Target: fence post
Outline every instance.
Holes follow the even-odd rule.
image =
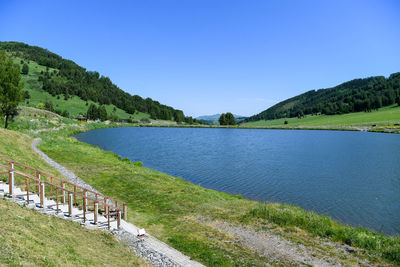
[[[86,190],[84,190],[83,195],[83,215],[84,219],[83,220],[85,224],[86,221],[86,217],[87,205]]]
[[[65,187],[65,185],[62,181],[61,183],[62,191],[62,203],[65,204],[66,202],[65,189],[64,191]]]
[[[110,230],[110,215],[108,211],[107,215],[108,221],[108,230]],[[108,207],[107,209],[109,209]]]
[[[26,176],[25,180],[26,188],[27,198],[26,200],[28,206],[29,204],[29,178],[27,177]]]
[[[45,185],[42,181],[41,183],[40,198],[40,202],[41,206],[45,209]]]
[[[69,193],[68,198],[68,211],[70,218],[72,215],[72,206],[73,202],[72,204],[73,198],[72,193]]]
[[[123,204],[123,208],[124,218],[125,222],[127,219],[127,205],[125,204]]]
[[[57,211],[56,213],[58,216],[59,211],[58,196],[58,187],[56,187],[56,207]]]
[[[14,165],[12,162],[11,165],[12,170],[10,170],[9,175],[9,193],[12,198],[14,194]]]
[[[118,210],[117,217],[117,228],[120,229],[121,216],[121,212],[122,211]]]
[[[97,224],[98,217],[97,219],[98,215],[98,204],[99,203],[95,202],[94,207],[94,224]]]
[[[38,177],[37,186],[37,191],[39,195],[40,193],[40,181],[41,177],[39,172],[37,172],[37,179]]]

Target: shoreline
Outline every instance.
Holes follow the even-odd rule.
[[[89,184],[106,194],[129,202],[129,212],[134,215],[133,222],[147,230],[162,241],[194,259],[206,265],[228,265],[238,262],[256,264],[262,263],[279,264],[319,264],[319,257],[330,259],[330,264],[335,262],[347,265],[349,261],[354,265],[368,265],[369,259],[382,263],[398,262],[395,254],[400,246],[400,237],[385,235],[362,228],[351,227],[333,220],[329,217],[305,210],[293,205],[274,203],[267,204],[250,200],[223,192],[205,188],[182,179],[151,169],[136,166],[130,162],[123,161],[113,153],[77,140],[71,136],[80,133],[101,128],[140,127],[139,125],[92,123],[76,123],[71,120],[59,119],[59,123],[48,128],[35,133],[38,128],[31,129],[27,128],[18,130],[34,137],[41,137],[43,141],[39,147],[44,153],[73,172]],[[268,236],[269,239],[279,238],[290,241],[285,249],[273,256],[267,253],[268,248],[257,249],[259,242]],[[247,228],[258,233],[249,240],[242,235],[248,232]],[[370,247],[370,243],[393,244],[389,246]],[[308,259],[300,255],[311,255]],[[307,252],[300,252],[304,248]],[[347,251],[360,251],[353,253]]]

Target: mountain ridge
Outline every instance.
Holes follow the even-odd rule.
[[[400,72],[391,74],[387,79],[383,76],[376,76],[360,79],[355,79],[345,82],[334,87],[308,91],[304,93],[287,99],[278,103],[267,109],[244,120],[246,122],[264,120],[271,120],[283,118],[301,117],[312,114],[321,114],[330,115],[352,113],[352,112],[369,111],[397,103],[400,105]]]

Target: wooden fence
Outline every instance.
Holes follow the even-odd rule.
[[[66,180],[58,178],[54,176],[12,160],[0,155],[0,175],[8,175],[9,193],[12,197],[26,197],[26,203],[30,204],[30,195],[36,194],[40,196],[40,204],[43,208],[52,206],[56,206],[56,212],[59,213],[59,205],[68,205],[68,216],[83,216],[83,221],[86,222],[88,214],[92,213],[94,216],[94,224],[98,224],[98,218],[99,214],[107,217],[107,226],[109,230],[111,222],[117,221],[117,227],[120,227],[121,215],[126,221],[127,217],[127,205],[126,203],[85,188]],[[27,192],[22,195],[15,195],[15,187],[19,187]],[[83,214],[72,214],[72,207],[76,207],[82,210]],[[49,205],[45,205],[45,198],[53,200],[57,204]]]

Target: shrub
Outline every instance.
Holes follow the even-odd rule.
[[[135,161],[137,162],[133,162],[132,161],[133,165],[140,167],[144,166],[142,165],[144,164],[140,161]]]
[[[128,158],[124,158],[123,157],[122,162],[131,163],[131,160]]]

